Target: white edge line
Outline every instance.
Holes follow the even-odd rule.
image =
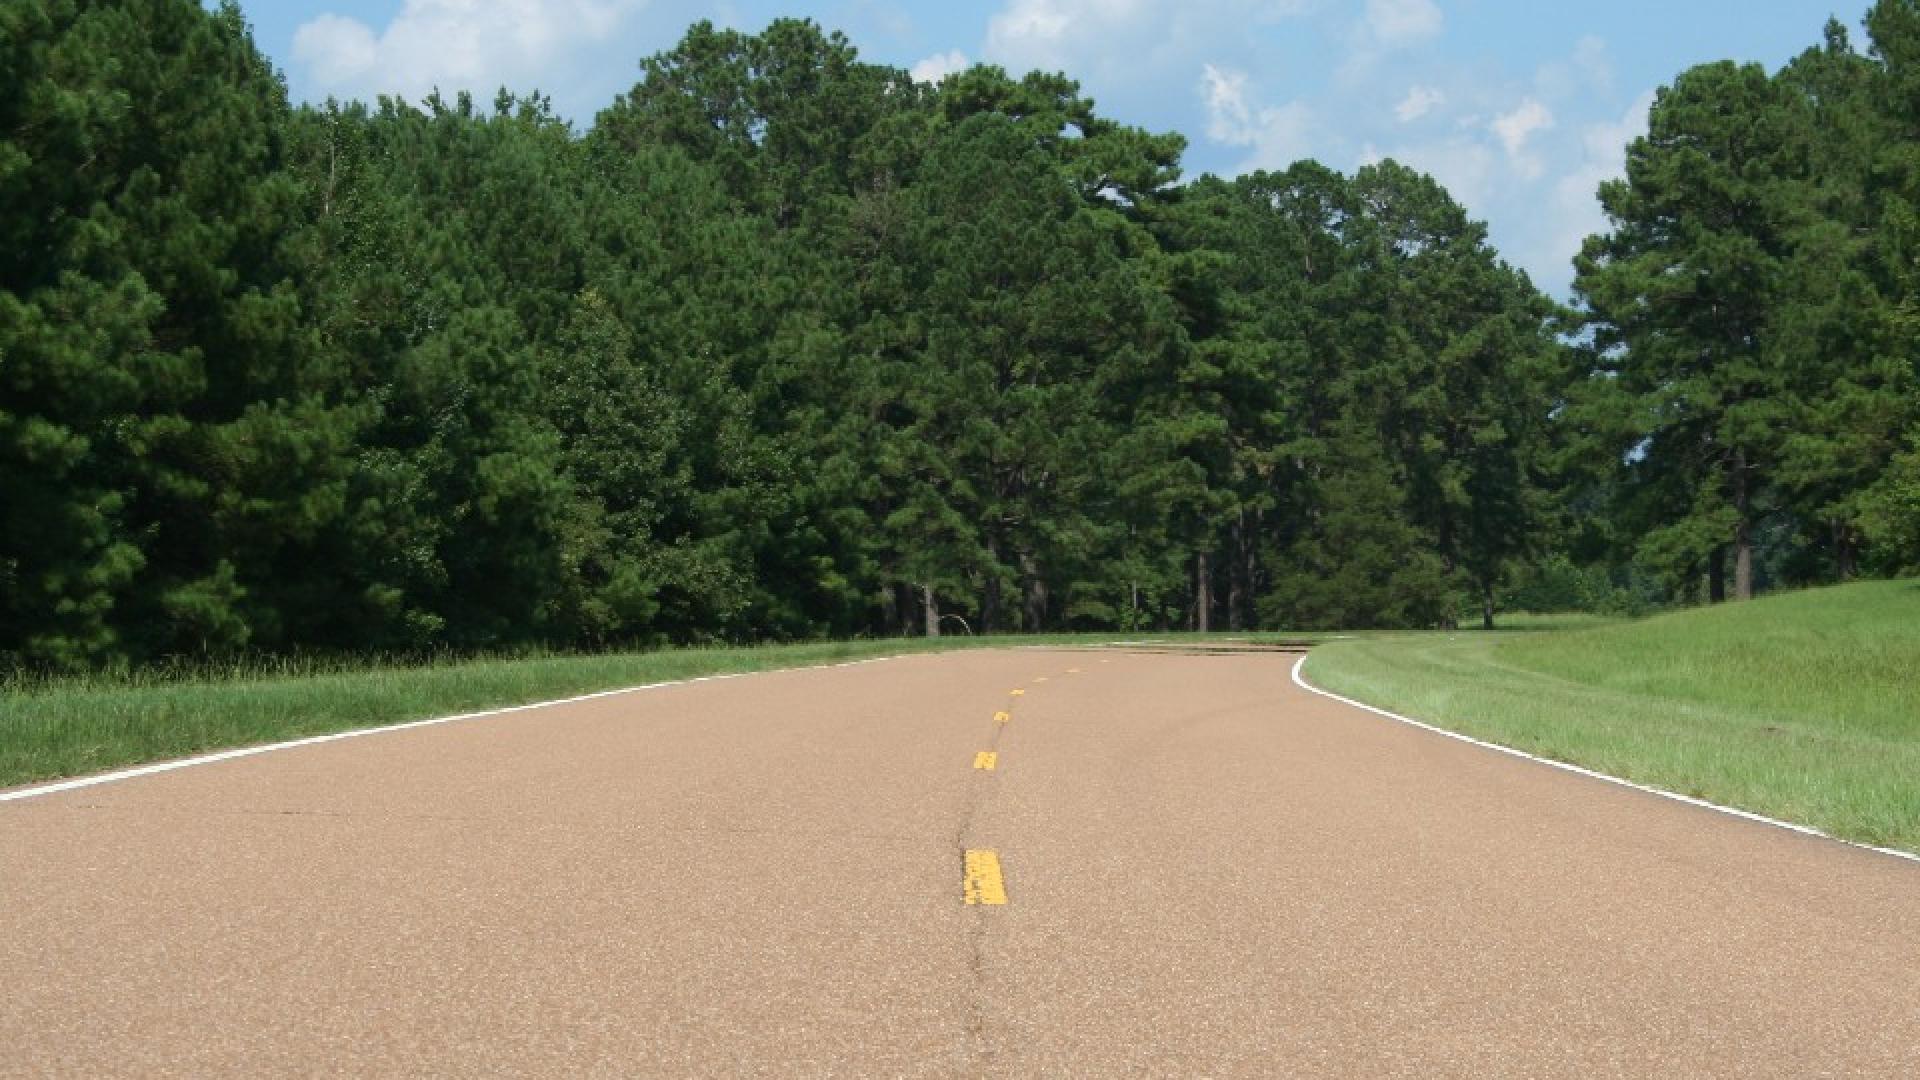
[[[1292,667],[1292,682],[1309,692],[1382,717],[1451,739],[1574,774],[1754,822],[1920,864],[1920,854],[1845,840],[1812,827],[1793,823],[1642,784],[1568,763],[1539,756],[1510,747],[1485,741],[1385,710],[1311,685],[1303,678],[1303,667],[1308,657],[1303,654]]]
[[[275,743],[238,748],[0,792],[0,803],[24,800],[225,761],[349,739],[512,714],[659,689],[759,675],[837,669],[881,662],[931,653],[913,652],[822,664],[744,672],[721,673],[596,692],[552,700],[331,733]]]

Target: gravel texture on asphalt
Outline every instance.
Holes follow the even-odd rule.
[[[0,805],[0,1075],[1214,1076],[1920,1075],[1920,866],[1549,769],[1378,718],[1292,686],[1289,655],[1266,652],[1014,650],[936,655],[681,686],[293,749]],[[967,851],[995,852],[1006,904],[963,903]]]

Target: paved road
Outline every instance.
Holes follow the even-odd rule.
[[[1417,731],[1299,691],[1284,656],[1026,651],[933,656],[679,687],[276,753],[0,805],[0,1073],[18,1075],[1274,1076],[1915,1075],[1920,1072],[1920,866],[1591,781]],[[972,861],[977,906],[962,902],[968,851],[997,854]]]

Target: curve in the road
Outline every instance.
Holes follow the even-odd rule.
[[[1303,655],[1294,663],[1291,674],[1294,683],[1308,692],[1387,719],[1471,745],[1563,771],[1754,822],[1862,849],[1920,864],[1920,854],[1843,839],[1809,826],[1785,821],[1738,808],[1644,784],[1560,760],[1540,756],[1515,748],[1483,740],[1390,711],[1315,686],[1305,679],[1303,672],[1307,657]]]

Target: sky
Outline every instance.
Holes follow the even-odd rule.
[[[1489,229],[1496,248],[1554,297],[1566,299],[1579,240],[1605,224],[1593,194],[1600,181],[1621,174],[1626,143],[1641,133],[1654,91],[1691,65],[1725,58],[1777,67],[1817,42],[1829,17],[1841,18],[1861,43],[1866,0],[1181,0],[982,0],[976,3],[866,0],[241,0],[261,46],[284,72],[296,101],[467,89],[486,99],[501,87],[545,93],[580,128],[636,79],[639,58],[670,48],[699,19],[754,32],[779,15],[804,16],[845,33],[867,60],[906,68],[929,80],[972,63],[1061,71],[1078,80],[1104,116],[1155,131],[1177,131],[1188,137],[1187,172],[1232,175],[1312,157],[1345,173],[1386,157],[1437,177]]]

